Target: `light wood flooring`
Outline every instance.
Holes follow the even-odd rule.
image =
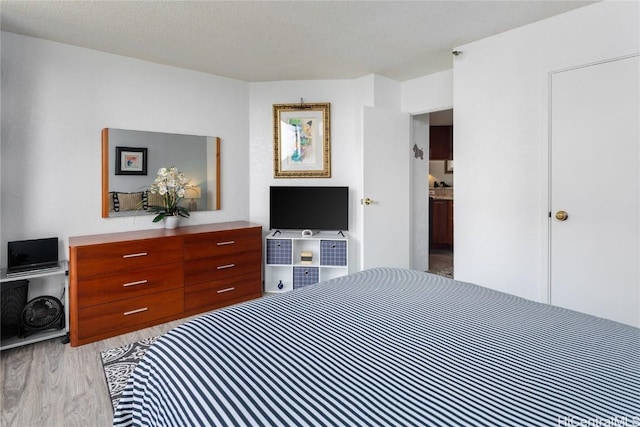
[[[70,427],[74,426],[91,427],[112,426],[113,413],[102,368],[100,356],[101,351],[131,343],[141,339],[160,335],[190,319],[187,318],[78,347],[72,347],[68,344],[62,344],[59,338],[2,351],[0,357],[2,391],[0,403],[1,410],[0,427]]]

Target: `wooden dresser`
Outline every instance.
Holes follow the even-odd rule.
[[[69,295],[70,337],[72,346],[80,345],[258,297],[262,295],[262,231],[261,226],[242,221],[181,227],[173,230],[159,229],[75,237],[69,238]]]

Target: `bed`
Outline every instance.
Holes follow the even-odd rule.
[[[132,375],[114,414],[114,425],[177,426],[511,426],[640,425],[640,329],[553,306],[538,303],[478,286],[412,270],[382,268],[364,271],[285,293],[266,297],[208,313],[164,334],[147,352]]]

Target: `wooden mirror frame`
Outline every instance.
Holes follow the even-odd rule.
[[[109,215],[109,128],[104,128],[101,133],[102,171],[102,200],[101,213],[103,218],[111,218]],[[220,170],[220,138],[215,136],[216,152],[216,157],[215,161],[216,165],[216,169],[215,186],[216,188],[214,204],[215,210],[221,209],[220,184],[220,179],[221,175]]]

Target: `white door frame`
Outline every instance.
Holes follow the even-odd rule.
[[[429,155],[429,113],[421,114],[410,114],[410,137],[409,146],[410,168],[409,174],[410,192],[410,255],[411,259],[410,268],[422,271],[429,271],[429,249],[430,245],[429,216],[429,202],[428,195],[424,191],[428,193]],[[423,120],[417,120],[418,116],[427,116],[426,127]],[[422,153],[411,151],[414,146]],[[419,138],[426,135],[426,141]],[[418,158],[421,153],[423,158]],[[417,136],[415,130],[419,131]]]

